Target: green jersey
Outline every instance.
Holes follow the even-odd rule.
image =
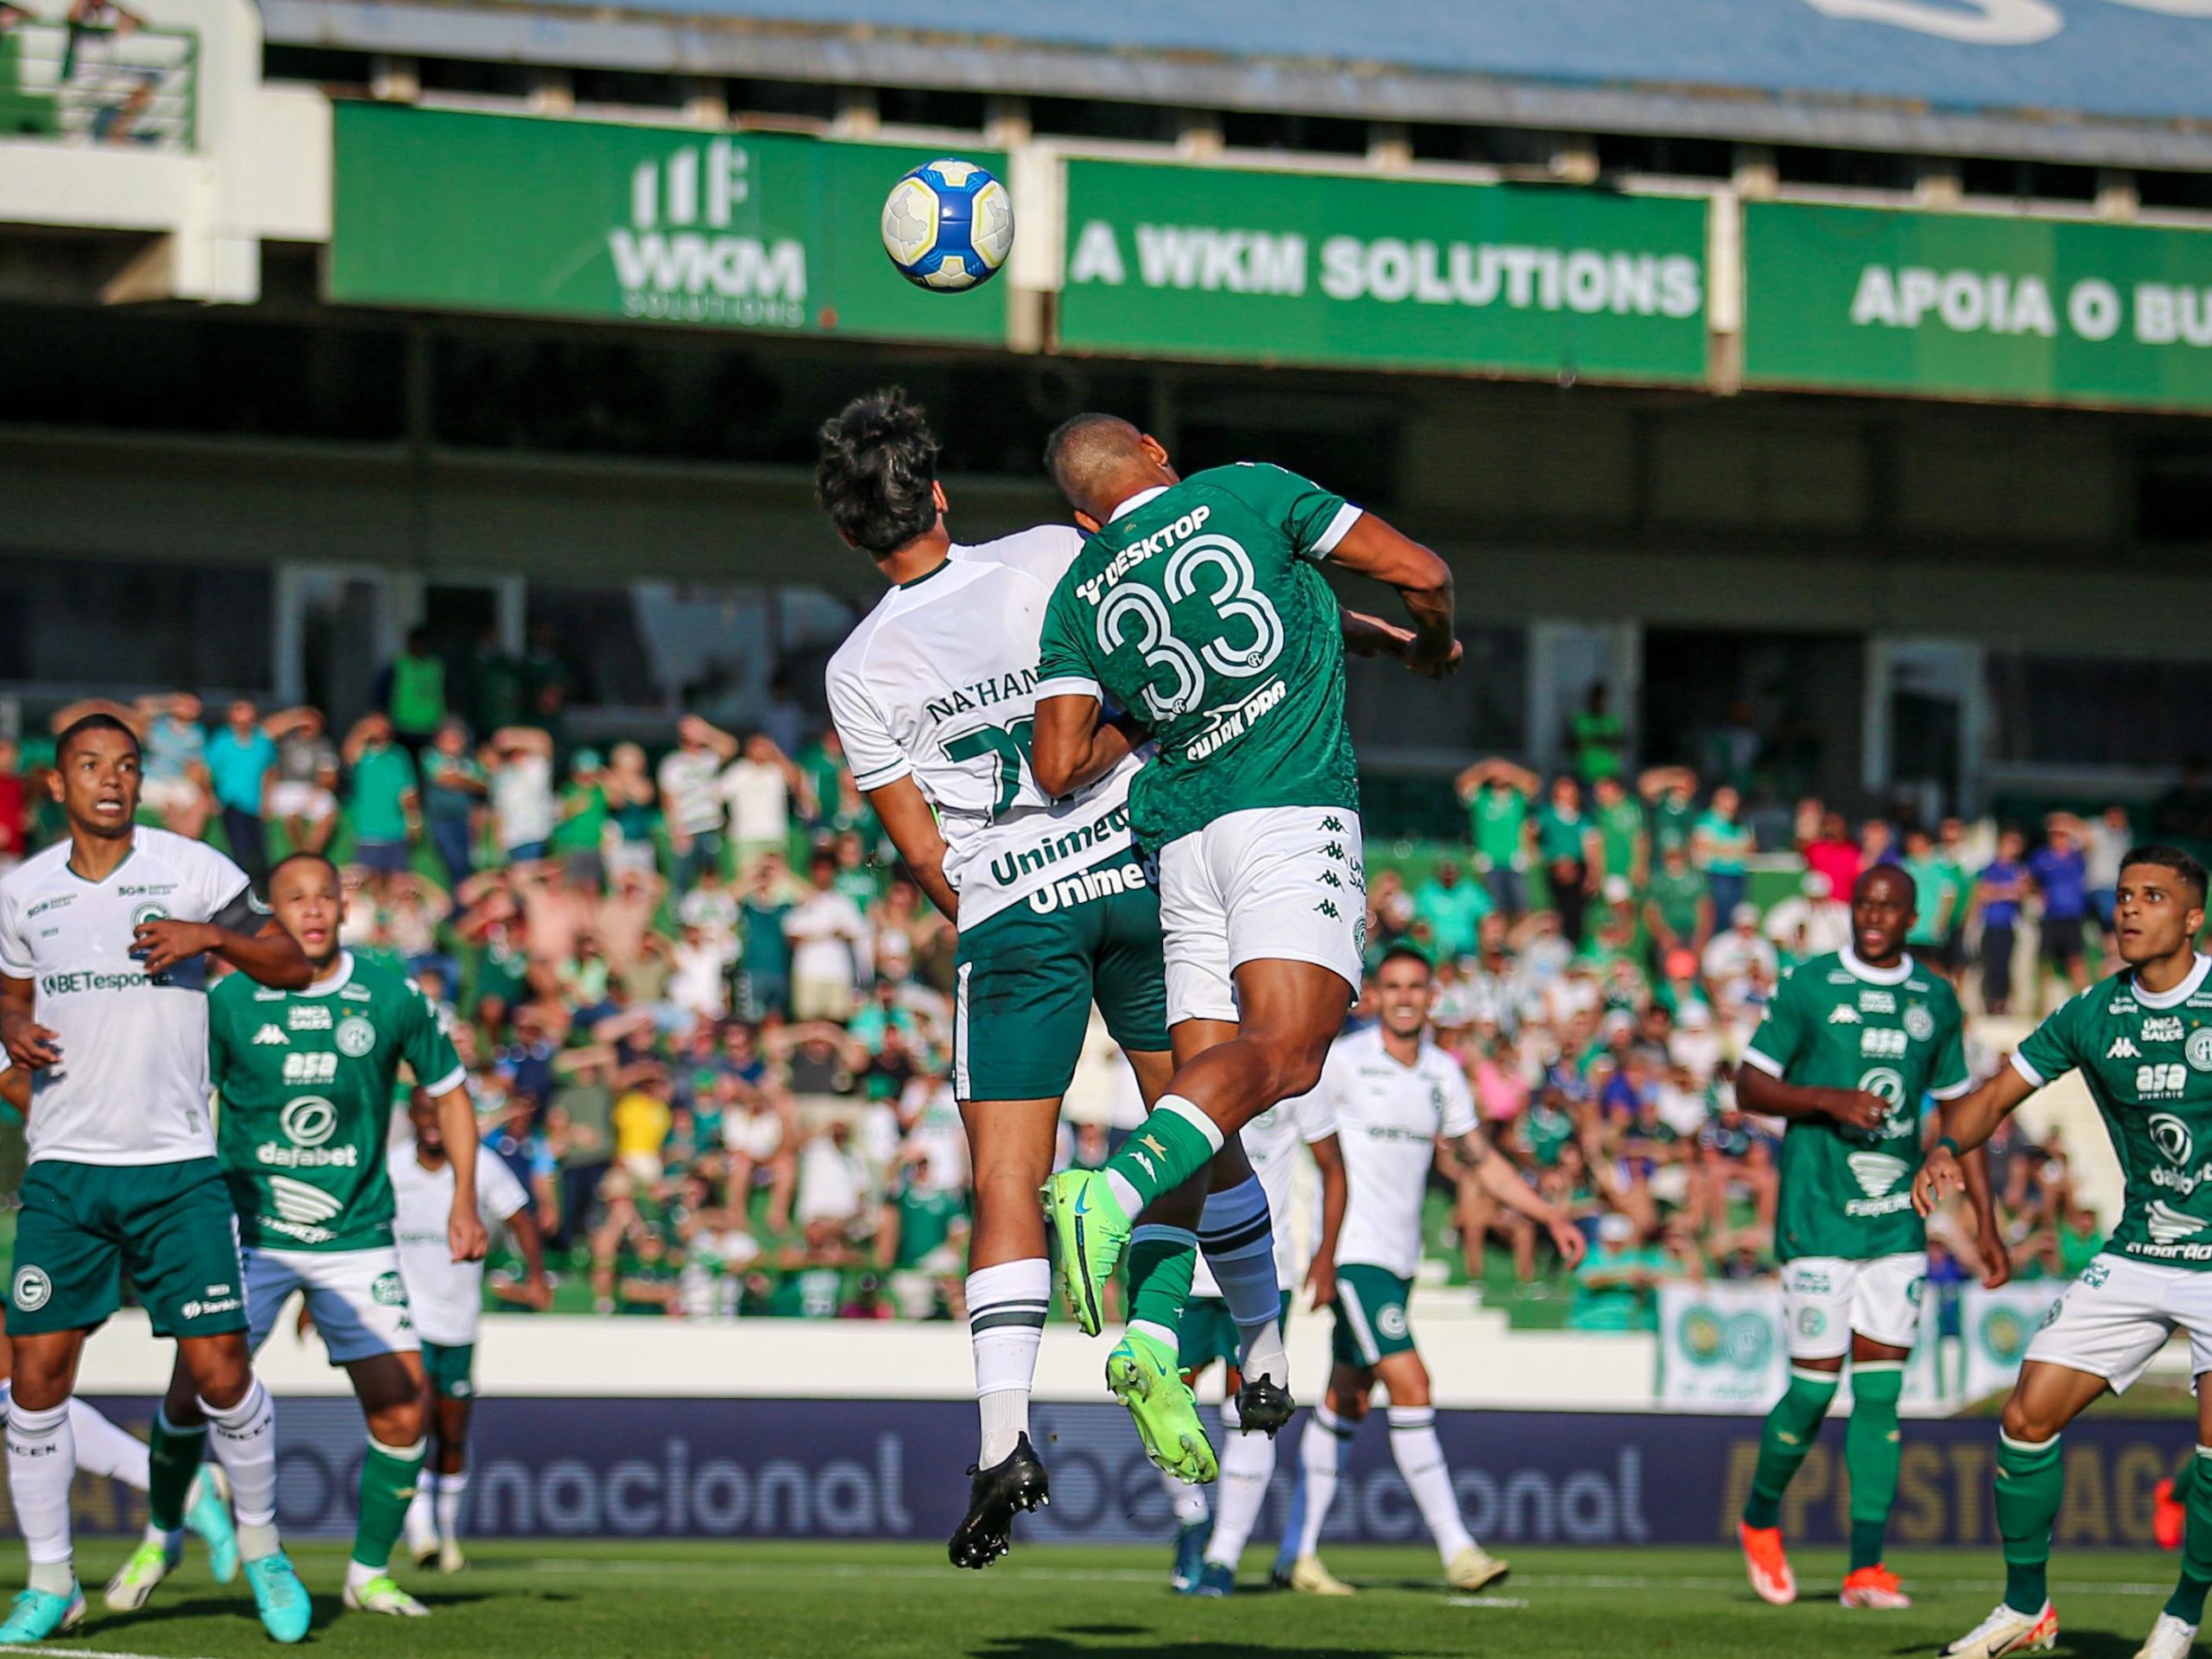
[[[1697,809],[1688,797],[1669,792],[1661,796],[1652,807],[1653,845],[1655,858],[1674,846],[1688,846],[1698,816]]]
[[[211,1080],[219,1097],[217,1151],[239,1217],[239,1241],[249,1247],[308,1251],[353,1250],[391,1243],[394,1201],[385,1160],[397,1069],[403,1059],[429,1091],[441,1094],[463,1083],[466,1072],[433,1007],[411,978],[346,952],[329,978],[300,993],[267,988],[237,973],[219,982],[207,996]]]
[[[1317,567],[1359,518],[1359,510],[1304,479],[1272,466],[1249,463],[1200,472],[1171,487],[1132,498],[1084,546],[1052,596],[1042,628],[1036,697],[1087,693],[1125,709],[1149,724],[1159,742],[1158,760],[1138,772],[1130,794],[1139,837],[1154,851],[1234,811],[1278,806],[1358,808],[1357,784],[1346,716],[1341,627],[1336,600]]]
[[[2202,956],[2184,982],[2163,996],[2143,990],[2126,970],[2077,995],[2046,1019],[2017,1050],[2012,1064],[2023,1077],[2038,1088],[2078,1069],[2104,1122],[2124,1174],[2123,1213],[2104,1249],[2139,1262],[2201,1271],[2212,1270],[2212,982],[2207,982],[2212,959]]]
[[[1519,871],[1527,868],[1526,828],[1529,812],[1528,798],[1518,791],[1503,784],[1486,783],[1478,788],[1468,803],[1471,833],[1475,846],[1490,869]]]
[[[1606,874],[1633,880],[1636,874],[1636,854],[1637,843],[1645,829],[1643,808],[1631,798],[1625,796],[1610,805],[1597,805],[1593,816],[1603,853]]]
[[[1782,981],[1745,1056],[1745,1063],[1797,1086],[1863,1090],[1891,1102],[1891,1115],[1871,1132],[1848,1128],[1825,1116],[1790,1120],[1779,1156],[1781,1190],[1777,1235],[1777,1258],[1834,1257],[1861,1261],[1924,1249],[1925,1226],[1912,1207],[1910,1187],[1923,1160],[1923,1098],[1954,1099],[1972,1087],[1964,1054],[1961,1013],[1950,984],[1906,957],[1891,969],[1870,967],[1847,950],[1813,957]]]

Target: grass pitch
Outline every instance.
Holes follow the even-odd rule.
[[[1767,1659],[1781,1651],[1878,1659],[1929,1654],[1970,1627],[1998,1599],[2001,1573],[1993,1553],[1913,1552],[1895,1560],[1917,1604],[1902,1614],[1846,1613],[1833,1600],[1843,1564],[1840,1552],[1806,1551],[1796,1561],[1803,1598],[1796,1608],[1772,1610],[1752,1599],[1732,1550],[1511,1550],[1515,1573],[1491,1594],[1459,1598],[1433,1583],[1434,1554],[1409,1548],[1342,1548],[1325,1559],[1364,1593],[1333,1601],[1262,1590],[1267,1551],[1249,1551],[1243,1594],[1224,1602],[1178,1599],[1166,1588],[1166,1549],[1027,1548],[981,1574],[955,1572],[931,1546],[474,1543],[470,1570],[452,1578],[402,1571],[400,1580],[436,1611],[431,1620],[404,1621],[341,1611],[342,1546],[302,1545],[293,1553],[316,1601],[316,1624],[302,1650],[397,1659],[613,1659],[741,1656],[747,1659],[1092,1659],[1158,1654],[1168,1659],[1367,1659],[1489,1653],[1521,1658],[1659,1652],[1706,1659]],[[273,1659],[242,1586],[215,1587],[197,1557],[136,1617],[94,1611],[77,1635],[28,1653]],[[2175,1556],[2078,1552],[2058,1559],[2053,1588],[2063,1626],[2058,1650],[2093,1659],[2129,1659],[2170,1590]],[[83,1572],[104,1574],[120,1548],[98,1540],[79,1558]]]

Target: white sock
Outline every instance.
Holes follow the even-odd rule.
[[[68,1402],[79,1470],[96,1477],[115,1478],[138,1491],[146,1492],[149,1484],[149,1453],[147,1443],[128,1433],[93,1408],[73,1396]]]
[[[1205,1487],[1185,1483],[1163,1469],[1160,1472],[1162,1484],[1167,1494],[1173,1517],[1179,1528],[1190,1526],[1204,1521],[1209,1512]]]
[[[1446,1564],[1474,1542],[1460,1516],[1449,1472],[1434,1426],[1433,1408],[1393,1407],[1388,1410],[1392,1454]]]
[[[1325,1406],[1316,1406],[1300,1440],[1301,1471],[1306,1487],[1306,1503],[1297,1554],[1300,1559],[1316,1554],[1319,1537],[1336,1491],[1340,1462],[1357,1428]]]
[[[1219,1451],[1220,1472],[1214,1530],[1205,1555],[1205,1562],[1236,1570],[1263,1505],[1275,1464],[1276,1443],[1263,1434],[1227,1433]],[[1233,1431],[1236,1426],[1236,1403],[1232,1398],[1222,1407],[1224,1428]]]
[[[30,1587],[67,1597],[74,1583],[69,1498],[75,1470],[75,1449],[71,1413],[67,1401],[47,1411],[29,1411],[11,1401],[8,1410],[6,1435],[10,1491],[18,1525],[27,1543]]]
[[[435,1502],[439,1488],[440,1476],[426,1465],[418,1478],[415,1495],[410,1503],[403,1524],[403,1535],[409,1551],[418,1554],[436,1545],[438,1536],[435,1518]]]
[[[1207,1197],[1198,1230],[1199,1243],[1243,1340],[1240,1369],[1247,1377],[1266,1376],[1284,1388],[1289,1384],[1289,1368],[1281,1326],[1281,1304],[1274,1258],[1272,1220],[1265,1191],[1255,1175],[1232,1189]]]
[[[1028,1406],[1052,1291],[1049,1262],[1042,1257],[1021,1259],[976,1270],[967,1276],[966,1286],[981,1430],[978,1466],[988,1470],[1006,1459],[1028,1427]]]
[[[469,1476],[466,1471],[456,1473],[442,1473],[439,1476],[435,1503],[440,1537],[448,1541],[456,1541],[460,1534]]]
[[[219,1409],[202,1397],[198,1402],[209,1424],[210,1447],[229,1478],[241,1557],[250,1562],[278,1553],[281,1546],[275,1523],[276,1465],[273,1404],[257,1376],[242,1399],[228,1410]]]

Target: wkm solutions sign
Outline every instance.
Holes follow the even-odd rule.
[[[810,137],[435,111],[344,101],[335,105],[334,225],[327,289],[333,302],[777,331],[992,343],[1006,334],[1003,294],[953,296],[923,293],[901,279],[882,254],[877,227],[882,198],[899,175],[932,156],[900,146],[838,143]]]

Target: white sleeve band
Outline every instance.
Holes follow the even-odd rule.
[[[1342,505],[1315,543],[1313,550],[1317,556],[1325,557],[1333,552],[1343,538],[1363,514],[1363,510],[1347,502]]]
[[[1103,690],[1096,680],[1078,675],[1064,675],[1041,682],[1035,687],[1033,696],[1036,702],[1055,696],[1084,696],[1103,702]]]
[[[2047,1086],[2047,1080],[2017,1051],[2011,1056],[2010,1064],[2014,1071],[2037,1090]]]
[[[423,1085],[427,1093],[434,1096],[444,1094],[461,1086],[466,1083],[468,1075],[465,1066],[456,1065],[449,1074],[438,1081]]]
[[[1929,1090],[1930,1096],[1939,1102],[1947,1102],[1962,1097],[1972,1092],[1975,1085],[1973,1078],[1969,1077],[1947,1087]]]
[[[1755,1047],[1746,1049],[1742,1058],[1744,1063],[1778,1079],[1783,1077],[1784,1066]]]
[[[855,786],[864,792],[880,788],[912,774],[913,769],[910,760],[903,756],[898,760],[865,773],[855,772]]]

